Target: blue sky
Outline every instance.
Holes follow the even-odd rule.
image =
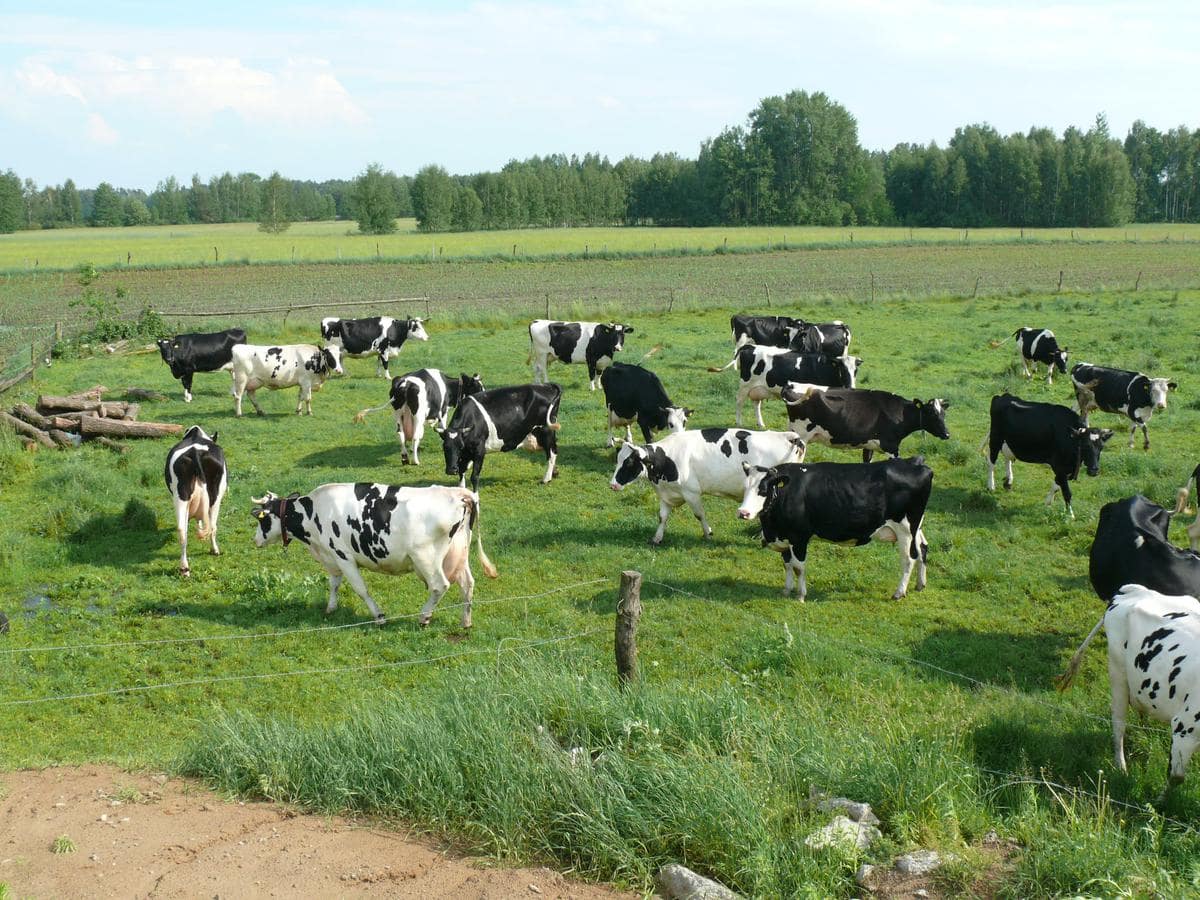
[[[270,3],[0,2],[0,166],[45,185],[73,178],[81,188],[106,180],[118,186],[149,189],[170,174],[184,181],[230,170],[316,179],[354,176],[373,161],[404,175],[435,161],[457,174],[497,169],[510,159],[538,154],[598,152],[612,159],[671,150],[694,159],[703,140],[744,121],[761,98],[793,90],[824,91],[855,115],[864,147],[887,150],[900,141],[945,143],[958,125],[987,121],[1005,134],[1037,126],[1087,128],[1101,111],[1119,138],[1137,117],[1158,128],[1200,127],[1200,3],[1075,3],[852,0],[711,2],[700,0],[390,3],[349,2],[343,7]]]

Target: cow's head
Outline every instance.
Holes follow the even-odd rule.
[[[853,388],[856,386],[856,382],[857,372],[862,363],[862,359],[858,357],[848,356],[844,356],[836,359],[842,364],[845,374],[845,382],[844,387]]]
[[[665,422],[665,426],[671,433],[678,433],[684,431],[689,417],[693,415],[694,410],[684,407],[671,406],[663,408]]]
[[[473,430],[472,426],[457,428],[439,428],[435,426],[434,430],[438,433],[442,441],[445,461],[445,471],[447,475],[460,478],[465,474],[470,461],[467,454],[467,445]]]
[[[262,498],[252,498],[253,507],[252,512],[258,523],[254,538],[255,546],[261,548],[281,538],[282,534],[282,520],[280,514],[281,499],[272,492],[268,491]]]
[[[617,457],[616,466],[610,482],[610,488],[615,491],[619,491],[646,473],[648,454],[647,449],[632,443],[622,443]]]
[[[321,336],[326,342],[342,338],[342,321],[338,318],[332,317],[328,317],[321,320]]]
[[[1178,384],[1165,378],[1149,378],[1150,392],[1150,402],[1154,409],[1165,409],[1167,405],[1167,392],[1177,390]]]
[[[743,497],[737,513],[739,519],[748,520],[760,514],[765,507],[772,501],[776,492],[789,482],[791,476],[779,472],[776,468],[771,468],[743,463],[744,481]]]
[[[320,349],[305,362],[305,368],[313,371],[317,374],[328,377],[331,373],[339,375],[345,374],[341,361],[341,349],[334,344]]]
[[[461,373],[459,382],[460,384],[460,396],[463,398],[482,392],[485,388],[479,374],[468,375],[467,373]]]
[[[1077,427],[1072,432],[1072,437],[1076,440],[1079,453],[1080,462],[1089,476],[1094,477],[1100,474],[1100,455],[1106,443],[1114,435],[1112,430],[1083,427]]]
[[[414,340],[427,341],[429,336],[424,327],[423,323],[429,319],[417,318],[410,318],[407,320],[408,338]]]
[[[1069,351],[1066,347],[1053,351],[1051,364],[1059,370],[1062,374],[1067,374],[1067,367]]]
[[[912,401],[920,417],[920,426],[923,431],[943,440],[947,440],[950,436],[945,420],[945,412],[951,401],[935,398],[924,402],[918,399]]]
[[[607,353],[601,354],[610,356],[622,350],[625,336],[634,331],[632,327],[620,323],[598,324],[593,335],[601,336],[601,346],[606,349]]]
[[[161,356],[164,362],[169,365],[173,365],[175,352],[178,346],[177,338],[170,339],[161,339],[156,342],[160,351]]]

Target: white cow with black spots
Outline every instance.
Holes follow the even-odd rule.
[[[611,364],[616,353],[622,350],[625,336],[634,332],[634,327],[622,323],[574,322],[535,320],[529,326],[531,346],[528,362],[532,363],[534,384],[546,384],[548,364],[555,359],[564,363],[586,363],[591,391],[597,389],[600,373]]]
[[[1168,780],[1161,799],[1165,798],[1171,787],[1184,781],[1187,764],[1200,742],[1196,732],[1200,725],[1200,602],[1195,597],[1166,595],[1140,585],[1124,585],[1110,601],[1107,610],[1072,657],[1067,671],[1058,679],[1060,691],[1069,688],[1088,645],[1103,625],[1107,638],[1115,764],[1122,773],[1128,772],[1123,745],[1129,705],[1147,716],[1171,725],[1171,743]]]
[[[479,519],[479,495],[463,488],[438,486],[407,487],[370,483],[333,483],[320,486],[305,496],[296,494],[281,498],[271,492],[253,502],[258,525],[255,535],[255,546],[262,547],[279,539],[285,548],[292,539],[302,542],[328,573],[330,592],[326,615],[336,611],[338,590],[344,578],[367,605],[378,625],[387,619],[371,597],[359,568],[391,574],[415,571],[428,588],[429,596],[420,613],[419,625],[427,625],[437,603],[453,582],[459,584],[463,593],[462,628],[470,627],[474,581],[468,558],[472,532]],[[497,578],[497,570],[483,550],[481,531],[475,532],[480,561],[488,577]]]
[[[700,523],[705,539],[711,538],[712,530],[706,520],[701,497],[706,494],[738,499],[742,498],[744,477],[743,464],[768,467],[803,459],[805,444],[795,432],[752,431],[738,428],[707,428],[670,434],[658,441],[644,445],[626,443],[620,448],[610,486],[616,492],[644,475],[650,481],[659,499],[658,527],[650,543],[656,546],[662,542],[668,517],[672,510],[686,503]]]
[[[336,345],[323,348],[308,344],[268,346],[242,344],[232,347],[232,374],[236,416],[242,417],[242,396],[247,393],[258,415],[265,415],[255,396],[256,390],[262,387],[275,390],[299,386],[299,397],[296,411],[299,415],[307,408],[308,415],[312,415],[311,397],[331,374],[343,374],[340,349]]]

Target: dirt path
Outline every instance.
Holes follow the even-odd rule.
[[[15,897],[258,897],[335,896],[341,897],[570,898],[585,900],[636,896],[599,886],[576,883],[549,869],[488,869],[482,862],[450,855],[428,842],[344,819],[298,815],[272,804],[228,802],[193,782],[159,775],[132,775],[110,767],[88,766],[0,774],[0,884],[7,884]],[[52,845],[64,835],[75,850],[53,853]]]

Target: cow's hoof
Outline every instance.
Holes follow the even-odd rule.
[[[656,539],[652,538],[647,543],[652,547],[659,547],[662,543],[662,539],[654,540]]]
[[[324,611],[324,616],[330,616],[336,611],[336,607],[331,607],[327,606]]]
[[[377,626],[381,626],[387,623],[387,618],[384,614],[380,613],[374,617],[374,622]]]
[[[219,556],[221,555],[221,551],[217,548],[213,548],[210,552],[212,556]]]
[[[904,598],[907,592],[898,590],[892,595],[892,600],[900,600]]]
[[[265,412],[261,410],[256,410],[256,415],[261,416],[265,416]]]
[[[428,626],[431,617],[422,617],[418,622],[419,627],[424,628]]]
[[[1003,485],[1004,491],[1013,491],[1013,482],[1009,481],[1005,481]]]
[[[180,567],[179,573],[181,577],[190,577],[190,568],[186,567]]]
[[[552,472],[551,477],[552,478],[557,478],[559,475],[559,471],[557,467],[555,467]]]

